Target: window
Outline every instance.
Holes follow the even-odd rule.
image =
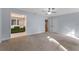
[[[16,25],[16,19],[12,19],[11,21],[11,25]]]

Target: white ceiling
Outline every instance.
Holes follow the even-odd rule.
[[[57,12],[55,13],[50,14],[52,15],[47,15],[48,8],[21,8],[19,9],[25,11],[38,14],[46,16],[55,16],[67,14],[72,13],[79,12],[79,8],[55,8],[54,12]]]
[[[23,15],[14,13],[11,13],[11,17],[15,17],[24,18],[27,16]]]

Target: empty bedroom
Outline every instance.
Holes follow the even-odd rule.
[[[79,51],[79,8],[0,8],[0,51]]]

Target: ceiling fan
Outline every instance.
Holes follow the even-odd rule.
[[[56,12],[55,8],[48,8],[42,11],[46,13],[46,15],[50,15],[51,14],[56,13]]]
[[[57,13],[55,11],[55,8],[48,8],[47,14]]]

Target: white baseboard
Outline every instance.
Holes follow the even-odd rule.
[[[0,41],[1,44],[3,42],[1,41]]]
[[[33,33],[27,35],[31,35],[43,33],[45,32],[36,32],[38,33]]]
[[[6,40],[7,40],[11,39],[9,38],[5,37],[7,38],[0,38],[1,39],[0,42],[1,43]]]

